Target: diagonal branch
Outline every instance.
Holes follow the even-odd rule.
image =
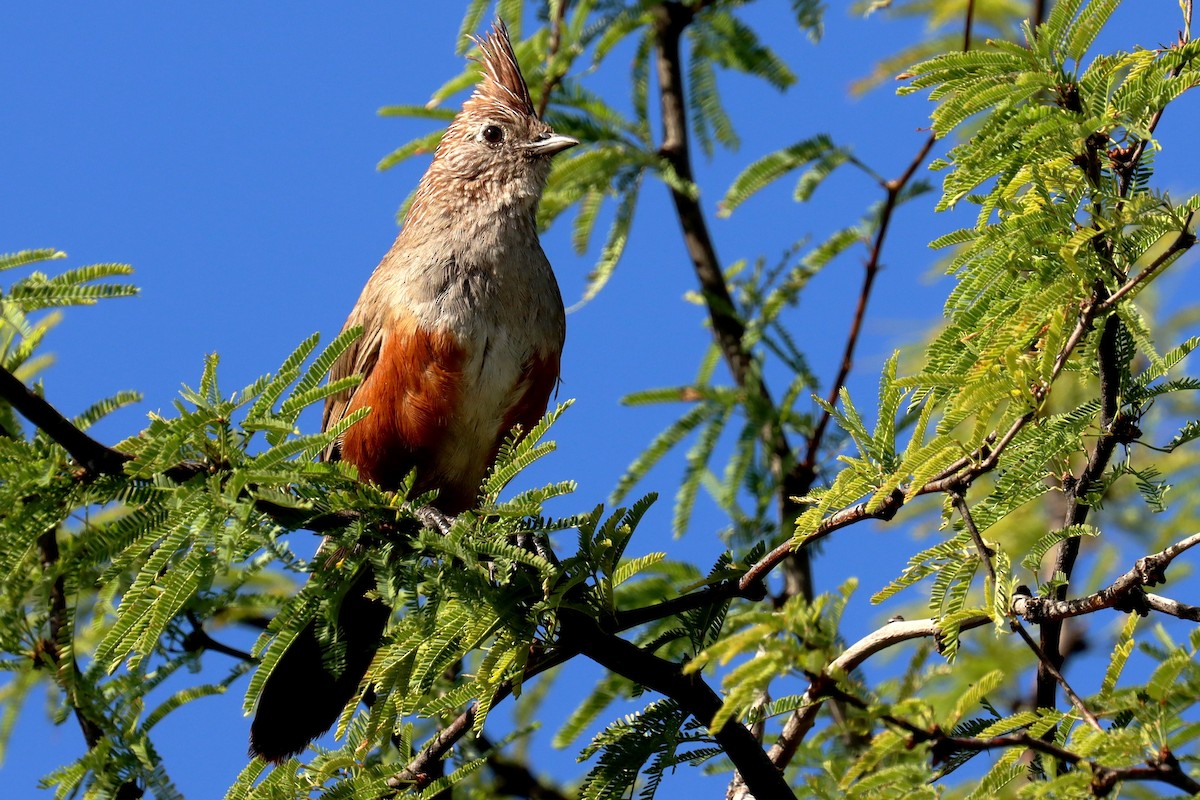
[[[767,753],[771,761],[781,768],[789,763],[806,734],[811,730],[825,698],[820,689],[823,682],[835,676],[851,672],[873,655],[900,643],[920,638],[940,637],[940,620],[932,619],[892,621],[853,644],[827,666],[817,678],[811,682],[803,697],[805,704],[789,717],[777,741]],[[982,615],[961,621],[959,631],[965,631],[991,623],[989,616]]]
[[[11,404],[14,409],[66,450],[69,455],[91,475],[119,473],[130,457],[104,445],[86,434],[5,368],[0,367],[0,398]]]
[[[1094,796],[1105,796],[1121,781],[1159,781],[1194,794],[1200,793],[1200,784],[1186,773],[1172,752],[1165,746],[1153,757],[1146,760],[1146,766],[1108,767],[1053,742],[1021,732],[988,738],[964,737],[949,735],[938,727],[926,728],[888,713],[877,715],[883,722],[910,735],[910,746],[929,742],[931,757],[935,765],[944,762],[957,751],[983,752],[998,749],[1019,748],[1039,752],[1071,765],[1087,765],[1092,775],[1090,789]],[[859,709],[868,709],[868,704],[856,696],[841,689],[833,681],[824,687],[825,693]]]
[[[1094,730],[1103,733],[1104,731],[1097,718],[1086,706],[1080,696],[1075,692],[1061,672],[1049,659],[1036,642],[1025,629],[1017,619],[1011,619],[1010,613],[1010,627],[1017,632],[1038,660],[1039,664],[1039,670],[1046,670],[1063,689],[1068,698],[1080,715]]]
[[[1186,604],[1152,593],[1145,593],[1145,599],[1148,607],[1154,610],[1186,620],[1200,623],[1200,606]]]
[[[488,768],[496,778],[494,790],[498,796],[522,798],[529,800],[572,800],[559,787],[540,778],[532,771],[527,763],[503,757],[489,738],[481,732],[474,737],[475,743],[479,749],[485,752]]]
[[[839,510],[823,520],[815,531],[803,539],[802,545],[807,546],[837,530],[870,519],[891,520],[909,498],[958,490],[963,491],[981,476],[995,468],[1003,451],[1036,415],[1033,410],[1016,419],[1002,436],[994,432],[986,436],[977,450],[951,465],[917,489],[909,488],[907,493],[899,489],[871,506],[865,502]],[[1092,328],[1101,298],[1095,295],[1081,311],[1075,327],[1058,353],[1044,388],[1047,394],[1074,352]],[[762,580],[799,545],[794,538],[782,544],[766,554],[740,578],[742,588]],[[1111,443],[1115,448],[1115,437],[1106,437]]]
[[[1159,270],[1172,261],[1174,257],[1186,251],[1196,244],[1197,238],[1186,226],[1176,237],[1165,251],[1156,256],[1149,264],[1110,295],[1099,307],[1099,311],[1105,312],[1117,306],[1124,297],[1150,278]],[[1190,222],[1196,212],[1192,211],[1188,218]]]
[[[700,673],[685,674],[680,665],[659,657],[615,635],[604,633],[596,621],[580,612],[564,610],[562,614],[562,636],[568,644],[603,667],[674,700],[682,709],[706,726],[710,724],[722,705],[721,697],[705,683]],[[735,718],[727,721],[712,734],[754,795],[762,800],[769,798],[795,798],[782,773],[768,758],[754,734]]]
[[[881,267],[883,247],[901,194],[911,181],[919,167],[924,163],[937,139],[936,134],[931,133],[900,177],[880,183],[886,194],[878,225],[865,268],[864,278],[850,330],[847,337],[840,367],[826,400],[827,404],[810,436],[804,460],[796,469],[807,475],[809,485],[815,477],[816,462],[825,432],[831,419],[831,409],[836,403],[853,366],[854,355],[876,276]],[[974,19],[974,0],[968,0],[965,14],[962,51],[970,50]]]
[[[692,593],[677,596],[653,605],[626,610],[618,610],[615,614],[612,629],[616,631],[622,631],[657,620],[725,602],[735,598],[742,598],[752,600],[762,600],[766,595],[766,589],[761,581],[742,585],[738,579],[730,579],[711,585]]]
[[[807,478],[810,485],[815,476],[816,463],[826,430],[831,420],[831,408],[835,405],[853,367],[854,357],[875,280],[880,269],[883,248],[899,198],[903,190],[911,181],[916,171],[925,161],[936,140],[936,136],[931,134],[900,177],[882,184],[886,194],[878,225],[865,268],[864,276],[851,326],[845,344],[840,367],[826,399],[827,405],[818,420],[809,439],[804,459],[795,469]]]
[[[993,550],[987,546],[975,522],[962,492],[957,490],[952,490],[949,495],[955,508],[959,513],[970,535],[987,573],[988,581],[988,597],[996,586],[996,571],[992,560],[995,554]]]
[[[477,708],[472,704],[463,711],[450,723],[427,742],[426,746],[399,772],[388,778],[387,785],[392,788],[400,788],[413,785],[422,786],[424,777],[428,775],[434,762],[440,761],[461,738],[473,728]],[[562,664],[579,654],[579,649],[572,647],[559,647],[552,651],[544,653],[538,658],[529,660],[521,680],[526,680]],[[509,679],[500,685],[493,696],[492,703],[494,705],[511,694],[515,683]]]

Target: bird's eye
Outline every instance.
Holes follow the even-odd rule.
[[[494,144],[501,142],[504,137],[504,132],[502,128],[496,125],[488,125],[483,128],[482,133],[483,138],[489,143]]]

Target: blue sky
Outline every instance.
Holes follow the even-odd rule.
[[[272,369],[307,334],[337,332],[365,280],[396,234],[395,212],[426,166],[420,159],[380,174],[374,165],[394,147],[431,128],[427,123],[376,116],[381,105],[422,102],[463,64],[455,49],[461,4],[380,2],[276,4],[258,1],[181,4],[42,2],[0,6],[0,125],[6,144],[0,159],[0,251],[53,246],[69,253],[68,266],[111,261],[133,264],[142,296],[70,311],[46,345],[58,362],[43,375],[46,396],[68,414],[123,389],[137,389],[146,399],[98,426],[97,435],[111,443],[140,429],[150,411],[168,409],[181,383],[196,383],[205,353],[220,353],[222,384],[235,388]],[[766,152],[825,131],[887,177],[898,175],[922,144],[930,106],[922,97],[896,98],[888,85],[860,100],[849,96],[848,84],[920,33],[911,23],[852,16],[835,2],[819,46],[794,27],[787,3],[775,1],[748,8],[744,16],[791,65],[800,82],[784,96],[763,85],[723,74],[720,84],[743,141],[739,151],[695,164],[719,253],[725,262],[762,255],[773,261],[793,242],[850,224],[881,194],[868,179],[848,172],[820,190],[809,205],[793,205],[787,180],[749,202],[726,221],[715,218],[716,201],[743,165]],[[682,299],[695,284],[665,190],[646,187],[626,258],[604,293],[570,317],[560,397],[577,401],[555,431],[560,448],[529,480],[576,479],[580,489],[559,511],[586,509],[606,498],[623,469],[679,409],[623,408],[618,399],[634,390],[688,382],[708,337],[700,310]],[[968,221],[930,215],[932,194],[897,215],[850,389],[871,398],[882,360],[935,322],[950,283],[938,275],[927,241]],[[247,722],[240,714],[241,683],[229,697],[198,703],[164,724],[158,743],[179,786],[190,798],[218,797],[244,763]],[[855,639],[889,615],[865,603],[913,547],[902,521],[887,528],[860,526],[828,541],[818,564],[818,590],[832,590],[852,573],[864,581],[845,634]],[[789,319],[826,385],[835,371],[866,253],[853,253],[822,274]],[[83,746],[75,725],[48,726],[40,700],[26,710],[2,770],[8,797],[32,797],[36,780]],[[677,459],[655,470],[640,489],[666,495],[641,528],[633,549],[709,564],[721,547],[713,534],[724,522],[705,504],[682,541],[669,536],[670,493],[683,467]],[[1127,2],[1117,25],[1124,46],[1172,41],[1178,14],[1175,0]],[[1194,185],[1195,101],[1186,100],[1163,121],[1161,166]],[[570,250],[567,225],[558,225],[544,240],[569,305],[581,295],[595,252],[579,258]],[[555,708],[567,711],[598,673],[580,664],[561,677]],[[624,62],[619,51],[587,85],[624,104]],[[538,758],[555,775],[576,774],[572,751]]]

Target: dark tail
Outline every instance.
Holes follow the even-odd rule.
[[[271,762],[281,762],[298,753],[333,725],[346,703],[352,698],[378,647],[389,616],[389,609],[380,601],[367,598],[366,593],[376,586],[373,571],[369,565],[361,568],[343,599],[337,617],[338,639],[345,642],[344,668],[339,676],[332,674],[325,665],[316,621],[311,621],[291,643],[263,687],[250,730],[250,754]]]

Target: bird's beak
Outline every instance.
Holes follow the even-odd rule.
[[[551,133],[530,143],[528,147],[533,154],[548,157],[580,144],[577,139],[556,133]]]

